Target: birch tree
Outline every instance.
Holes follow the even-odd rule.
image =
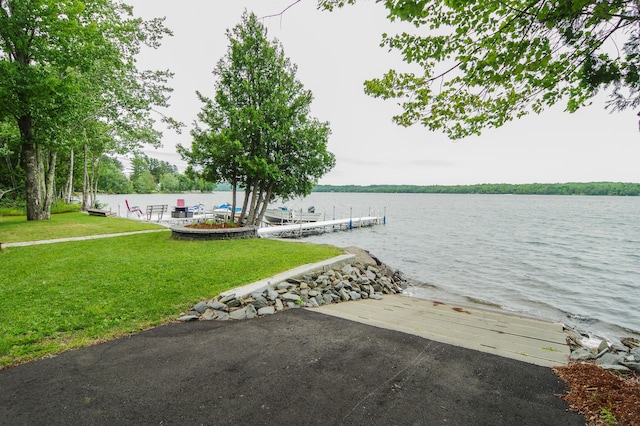
[[[154,72],[139,70],[134,62],[141,45],[157,47],[162,36],[170,34],[160,19],[147,21],[134,18],[132,8],[116,0],[97,0],[86,2],[75,0],[60,1],[48,0],[0,0],[0,118],[9,117],[16,123],[20,133],[20,155],[25,175],[25,195],[28,220],[49,219],[54,186],[54,179],[57,155],[62,150],[70,151],[69,143],[85,124],[95,121],[103,122],[116,131],[153,134],[151,113],[153,106],[166,106],[170,89],[165,85],[171,74],[167,71]],[[153,144],[160,144],[156,133]]]

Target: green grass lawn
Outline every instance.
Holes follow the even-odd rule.
[[[126,232],[154,229],[166,229],[162,226],[151,222],[144,222],[123,218],[110,218],[91,216],[85,213],[75,213],[53,214],[49,221],[27,221],[25,216],[0,216],[0,243],[20,242],[69,237]]]
[[[128,334],[172,320],[200,300],[206,300],[224,291],[261,279],[306,263],[316,262],[343,253],[335,247],[264,239],[217,241],[174,241],[167,232],[109,238],[22,247],[9,247],[0,251],[0,368],[85,345]],[[87,217],[73,213],[66,217],[57,217],[48,222],[0,223],[0,236],[12,235],[12,241],[24,241],[21,235],[34,236],[33,227],[51,238],[65,237],[78,233],[84,234],[95,223],[100,223],[100,229],[109,228],[110,233],[149,225],[123,219]],[[79,218],[79,225],[75,226],[74,218]]]

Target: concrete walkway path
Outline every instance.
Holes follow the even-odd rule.
[[[2,248],[15,247],[19,247],[35,245],[59,243],[62,242],[77,241],[106,238],[117,237],[129,235],[149,233],[160,232],[168,232],[170,229],[155,229],[151,230],[136,231],[108,234],[102,234],[86,236],[70,237],[54,239],[40,240],[23,242],[7,243],[2,243]]]

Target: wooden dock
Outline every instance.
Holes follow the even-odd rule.
[[[375,216],[369,216],[365,217],[350,218],[293,224],[277,225],[262,227],[258,229],[258,236],[265,237],[269,236],[280,237],[298,237],[314,233],[319,233],[346,230],[376,225],[382,223],[382,218]]]
[[[117,213],[109,210],[97,209],[87,209],[87,213],[90,215],[94,216],[109,217],[116,217]]]
[[[463,307],[396,295],[385,295],[383,300],[365,300],[327,305],[312,310],[378,327],[404,332],[436,341],[498,355],[537,365],[550,367],[567,364],[570,354],[562,324],[554,323],[487,310]]]

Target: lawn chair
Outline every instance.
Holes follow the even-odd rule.
[[[127,199],[125,201],[127,209],[127,217],[131,217],[130,216],[135,213],[137,216],[139,218],[143,216],[143,213],[139,206],[130,206]]]

